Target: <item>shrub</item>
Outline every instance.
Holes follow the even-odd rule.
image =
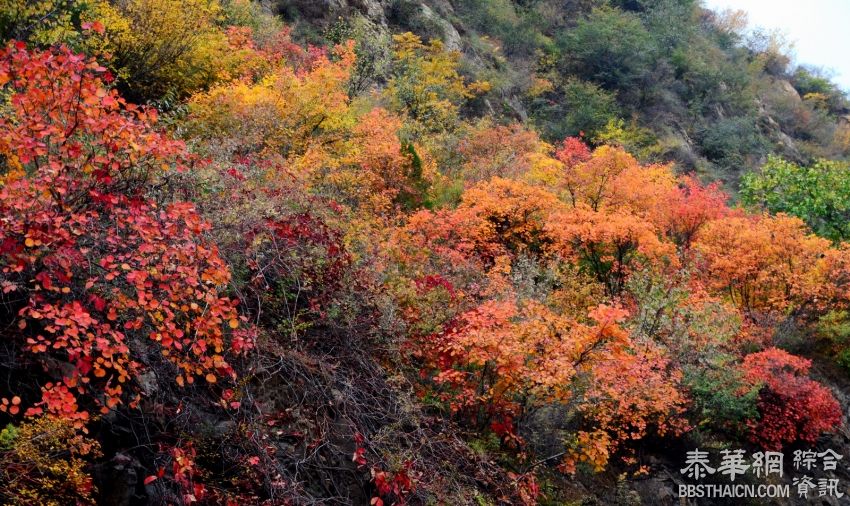
[[[764,140],[753,117],[733,117],[719,120],[702,131],[699,137],[699,143],[705,157],[722,168],[736,171],[748,165],[756,155],[764,149]]]
[[[163,0],[122,0],[116,4],[126,26],[111,35],[114,52],[114,65],[126,96],[138,102],[160,99],[168,94],[181,98],[194,91],[205,88],[215,82],[220,71],[224,70],[221,65],[230,49],[223,31],[216,26],[217,18],[222,14],[218,0],[193,0],[185,1]]]
[[[102,55],[104,49],[109,49],[109,44],[104,35],[107,28],[114,29],[122,24],[121,16],[114,7],[104,0],[90,0],[83,2],[68,0],[44,0],[36,2],[29,0],[0,0],[0,41],[21,40],[40,47],[45,47],[57,44],[66,44],[77,50],[82,50]]]
[[[531,106],[533,116],[544,137],[550,141],[575,136],[585,136],[593,139],[611,122],[616,120],[619,110],[614,94],[601,88],[595,84],[575,78],[571,78],[553,90],[533,99]]]
[[[0,152],[7,168],[0,192],[0,282],[3,288],[3,325],[17,330],[10,335],[27,354],[17,362],[34,361],[49,374],[62,380],[42,384],[42,401],[27,411],[30,415],[45,411],[75,420],[81,428],[92,406],[106,412],[130,398],[130,386],[146,363],[166,361],[166,372],[180,383],[192,383],[199,375],[211,383],[235,375],[225,358],[228,331],[241,325],[233,302],[220,292],[231,276],[215,247],[203,237],[208,227],[189,202],[157,203],[147,192],[148,186],[164,169],[186,170],[184,145],[153,129],[156,112],[129,105],[102,82],[103,67],[65,49],[29,53],[21,42],[0,52],[0,83],[10,98],[9,112],[0,119]],[[152,347],[158,351],[154,360],[145,352]]]
[[[579,20],[575,28],[564,33],[559,42],[563,53],[567,58],[567,68],[572,74],[584,76],[608,90],[628,90],[646,77],[654,59],[655,47],[651,36],[637,15],[616,8],[595,8],[586,18]]]
[[[828,111],[832,113],[839,113],[845,110],[848,106],[848,101],[846,96],[836,84],[831,81],[828,75],[822,69],[801,66],[796,69],[792,77],[792,83],[800,95],[804,97],[808,95],[816,94],[824,98],[825,104]]]
[[[327,31],[326,37],[334,44],[344,44],[348,40],[356,40],[354,48],[356,56],[348,87],[349,96],[353,97],[368,91],[375,85],[384,82],[389,76],[390,65],[392,60],[391,49],[392,41],[388,31],[364,17],[355,17],[350,23],[341,19]]]
[[[732,356],[719,354],[721,355],[707,358],[706,363],[685,368],[684,382],[693,399],[692,411],[698,428],[730,433],[743,436],[742,426],[749,420],[756,420],[758,416],[758,408],[759,388],[750,384],[746,379],[744,373],[735,369]]]
[[[255,228],[245,232],[247,263],[251,273],[250,286],[256,298],[262,305],[256,314],[263,314],[278,326],[286,323],[286,331],[293,334],[305,321],[307,315],[319,316],[327,310],[333,298],[342,287],[351,259],[343,244],[339,233],[331,229],[320,219],[308,213],[299,213],[259,222]]]
[[[489,90],[489,83],[476,81],[469,84],[458,72],[460,55],[457,51],[447,51],[439,40],[433,40],[426,44],[417,36],[409,32],[404,34],[394,36],[392,75],[385,92],[394,110],[407,112],[417,123],[422,132],[413,132],[415,140],[417,133],[449,131],[457,126],[459,109],[470,99]]]
[[[0,435],[0,482],[4,483],[0,490],[0,498],[4,504],[19,506],[31,505],[60,506],[71,504],[83,505],[94,504],[94,484],[86,469],[86,461],[100,456],[99,444],[78,434],[72,423],[53,417],[43,417],[33,421],[23,423],[19,426],[8,425]]]
[[[505,54],[512,56],[528,56],[545,43],[545,37],[542,32],[544,20],[539,19],[532,9],[507,0],[473,0],[460,4],[461,11],[475,28],[496,38],[504,45]]]
[[[620,146],[642,161],[648,161],[659,158],[662,149],[652,131],[642,127],[633,121],[627,124],[621,119],[612,119],[599,131],[593,139],[595,143]]]
[[[758,400],[760,420],[749,420],[750,439],[766,449],[779,450],[785,444],[801,441],[814,443],[821,433],[833,429],[841,422],[841,410],[839,404],[827,388],[808,378],[808,372],[811,364],[809,360],[794,356],[774,347],[762,352],[750,354],[744,360],[742,367],[748,382],[763,385]]]

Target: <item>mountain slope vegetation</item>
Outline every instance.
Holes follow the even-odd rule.
[[[850,251],[846,240],[846,96],[820,72],[791,66],[776,35],[746,35],[737,13],[714,14],[693,1],[412,1],[86,0],[5,1],[0,7],[0,258],[0,501],[10,504],[222,504],[659,504],[673,501],[671,487],[685,451],[696,448],[774,451],[825,444],[846,451],[850,345]]]
[[[454,2],[401,0],[384,2],[318,2],[324,7],[309,9],[296,1],[276,5],[307,37],[317,39],[341,31],[361,37],[361,50],[373,61],[388,53],[374,34],[410,30],[426,40],[436,38],[462,53],[465,73],[492,83],[492,90],[475,105],[479,111],[532,124],[550,143],[581,134],[592,143],[620,142],[645,161],[676,161],[681,169],[736,185],[741,172],[759,167],[768,154],[777,154],[804,164],[819,158],[843,158],[847,155],[848,105],[844,94],[821,69],[794,65],[788,55],[792,45],[780,32],[748,28],[744,12],[711,12],[694,0],[631,1],[475,0]],[[383,66],[371,66],[366,73],[379,84],[387,78]]]

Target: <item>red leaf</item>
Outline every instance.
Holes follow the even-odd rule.
[[[102,298],[93,294],[90,296],[90,300],[94,306],[97,311],[103,311],[106,306],[106,301]]]

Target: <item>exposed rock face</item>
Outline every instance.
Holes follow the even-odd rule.
[[[311,20],[328,19],[334,19],[344,12],[349,2],[346,0],[285,0],[277,4],[278,9],[283,12],[296,11],[304,17]]]
[[[781,110],[771,110],[765,107],[761,100],[757,101],[761,126],[766,135],[774,144],[774,150],[793,160],[801,160],[802,156],[797,145],[790,135],[783,130],[782,124],[787,122],[787,118],[783,122],[783,114],[787,116],[788,111],[800,110],[803,106],[803,101],[798,92],[788,80],[776,79],[765,93],[772,95],[771,103],[776,104],[782,104]]]
[[[345,17],[355,13],[360,14],[378,25],[399,24],[401,28],[413,31],[427,39],[440,38],[449,50],[462,50],[462,38],[458,29],[450,20],[454,7],[446,0],[281,0],[277,5],[281,13],[297,12],[299,16],[318,24],[324,24],[332,22],[341,16]]]
[[[640,481],[635,483],[635,488],[641,499],[641,504],[651,504],[661,506],[672,506],[678,503],[678,497],[674,489],[676,485],[672,482],[674,481],[660,477]]]
[[[447,49],[455,51],[460,51],[462,47],[462,40],[460,35],[456,28],[446,19],[438,14],[424,3],[421,3],[420,8],[421,16],[429,22],[439,27],[442,32],[442,39]]]
[[[777,86],[782,93],[791,100],[798,103],[802,102],[802,98],[800,96],[798,92],[791,83],[787,80],[782,79],[777,81]]]
[[[129,506],[134,502],[136,489],[139,483],[138,469],[142,467],[138,461],[123,453],[118,453],[110,461],[99,464],[95,470],[95,475],[99,484],[99,504],[107,506]]]
[[[377,23],[383,24],[386,22],[385,7],[386,2],[382,2],[378,0],[352,0],[352,4],[355,5],[362,14],[371,20]]]

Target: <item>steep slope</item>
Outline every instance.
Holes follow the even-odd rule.
[[[741,207],[713,177],[720,174],[731,187],[770,151],[798,160],[839,151],[845,99],[828,80],[804,69],[790,72],[775,39],[742,39],[737,17],[712,15],[690,1],[353,1],[256,3],[248,0],[91,0],[84,2],[10,0],[0,17],[0,56],[0,479],[0,502],[15,504],[191,505],[426,504],[674,504],[687,450],[783,450],[847,448],[847,392],[850,367],[850,248],[844,243],[850,178],[841,160],[801,166],[772,156],[761,172],[742,180]],[[816,476],[847,479],[845,471]]]
[[[805,163],[816,157],[844,158],[848,148],[847,100],[839,89],[812,69],[790,67],[781,35],[759,31],[744,36],[745,19],[738,13],[716,13],[703,9],[696,0],[666,0],[659,2],[591,0],[580,1],[438,0],[340,0],[319,2],[280,1],[274,5],[307,40],[322,41],[332,29],[356,27],[346,33],[362,37],[362,53],[381,53],[379,34],[413,31],[425,39],[436,38],[463,53],[464,71],[474,78],[490,81],[494,88],[468,112],[475,114],[489,113],[535,125],[547,141],[581,133],[593,142],[619,141],[645,160],[676,161],[682,171],[694,170],[710,178],[722,178],[735,190],[740,173],[759,167],[769,152]],[[387,79],[379,66],[368,70],[369,78],[379,86]]]

